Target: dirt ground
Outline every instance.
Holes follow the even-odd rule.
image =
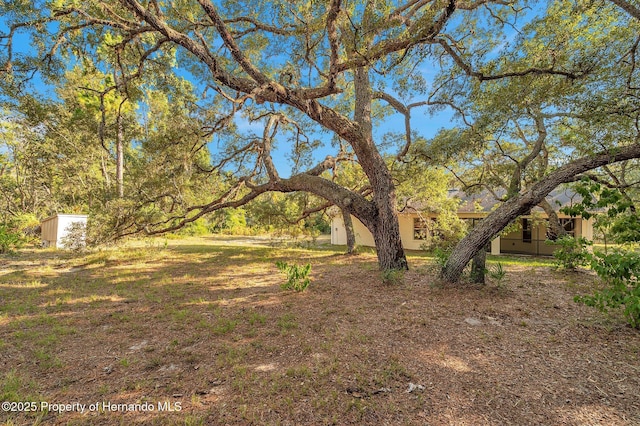
[[[508,274],[500,286],[451,285],[437,281],[432,260],[421,256],[410,257],[411,271],[384,282],[372,255],[344,256],[333,249],[311,250],[227,245],[205,240],[169,243],[167,247],[128,248],[112,253],[70,254],[39,250],[0,258],[0,399],[14,404],[0,413],[0,422],[7,424],[40,424],[329,425],[640,425],[640,332],[627,326],[619,314],[604,314],[573,302],[573,295],[588,293],[596,285],[594,277],[586,272],[566,273],[527,260],[504,265]],[[311,286],[301,294],[280,289],[283,277],[274,265],[277,260],[312,265]],[[18,403],[35,403],[35,411],[27,412]]]

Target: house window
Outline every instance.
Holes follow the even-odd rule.
[[[564,230],[566,234],[572,237],[575,237],[575,227],[576,223],[575,218],[560,218],[559,221],[561,226]]]
[[[427,222],[423,219],[417,217],[413,219],[413,230],[414,228],[413,237],[414,240],[427,240],[428,234],[428,229]]]
[[[575,218],[559,218],[558,221],[561,228],[564,229],[565,235],[570,236],[575,238],[575,234],[576,220]],[[549,221],[547,218],[547,238],[553,240],[557,239],[560,235],[551,235],[551,230],[549,226]]]
[[[474,228],[480,222],[481,218],[466,218],[462,220],[466,223],[467,227],[467,229],[470,230]]]
[[[522,241],[525,243],[531,243],[532,241],[532,224],[531,220],[524,218],[522,220]]]

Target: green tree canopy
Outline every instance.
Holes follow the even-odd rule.
[[[199,136],[216,147],[208,171],[214,184],[207,199],[181,205],[168,195],[142,196],[128,202],[127,211],[150,212],[145,217],[126,215],[117,223],[118,233],[156,233],[175,229],[221,208],[241,206],[267,192],[309,192],[358,217],[374,235],[381,269],[407,267],[400,240],[396,210],[398,195],[389,156],[404,162],[419,134],[411,117],[418,108],[450,108],[460,115],[461,126],[428,143],[427,150],[443,145],[437,153],[482,163],[493,176],[486,185],[504,184],[515,208],[500,211],[483,228],[475,229],[457,254],[447,276],[454,281],[469,257],[519,213],[540,202],[551,189],[585,171],[640,155],[638,143],[608,134],[593,145],[588,125],[581,123],[588,112],[612,124],[619,120],[627,135],[635,134],[624,108],[635,103],[635,52],[637,23],[628,11],[606,1],[551,2],[546,9],[526,1],[461,0],[399,1],[258,2],[197,0],[179,2],[120,0],[114,2],[57,0],[6,3],[0,7],[8,24],[1,61],[6,85],[19,82],[37,67],[53,82],[60,77],[65,64],[89,61],[113,79],[114,92],[134,103],[145,86],[171,96],[181,78],[194,80],[194,112],[188,116],[201,130]],[[366,178],[366,195],[329,178],[339,163],[355,159]],[[380,138],[374,129],[391,113],[402,113],[406,122],[401,137]],[[277,169],[273,153],[286,145],[294,166],[292,175]],[[18,32],[32,32],[34,55],[23,54],[12,44]],[[262,132],[244,132],[238,122],[260,123]],[[334,148],[324,160],[312,154],[321,146]],[[434,81],[424,77],[434,67],[442,71]],[[123,141],[121,120],[116,123],[115,139]],[[617,102],[607,89],[614,87],[621,96]]]

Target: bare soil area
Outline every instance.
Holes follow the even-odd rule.
[[[588,293],[598,284],[592,274],[560,272],[529,259],[505,264],[507,275],[501,286],[451,285],[437,281],[432,260],[423,256],[410,256],[411,271],[384,284],[373,255],[346,256],[331,248],[309,250],[227,245],[207,239],[193,239],[163,247],[148,246],[85,254],[35,251],[0,258],[0,400],[14,404],[0,413],[0,421],[6,424],[99,425],[135,424],[250,425],[640,425],[640,331],[630,328],[617,313],[606,315],[573,302],[574,295]],[[284,278],[275,266],[275,261],[312,265],[312,283],[304,293],[281,290]],[[36,403],[37,410],[26,412],[18,402]],[[75,404],[69,412],[58,412],[55,404]]]

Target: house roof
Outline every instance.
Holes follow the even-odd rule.
[[[478,193],[473,193],[469,194],[459,189],[450,189],[449,196],[460,200],[458,211],[467,213],[474,212],[489,212],[502,202],[497,200],[493,194],[485,190]],[[578,203],[582,200],[581,196],[571,189],[567,187],[560,187],[551,192],[546,198],[549,203],[556,209],[560,207],[569,206],[573,204]],[[498,197],[503,195],[506,191],[499,191],[495,193]],[[539,207],[535,207],[532,211],[544,211]]]
[[[460,189],[450,189],[448,195],[452,198],[458,199],[460,203],[457,209],[458,213],[489,213],[502,203],[490,192],[486,190],[476,193],[467,193]],[[582,197],[569,187],[559,187],[550,193],[546,198],[556,211],[561,207],[573,205],[582,201]],[[407,199],[405,206],[398,212],[408,214],[413,214],[425,211],[425,206]],[[339,208],[332,206],[328,212],[330,217],[338,216],[340,212]],[[498,197],[503,195],[507,191],[502,190],[494,192]],[[533,207],[532,212],[543,212],[543,209],[539,207]]]

